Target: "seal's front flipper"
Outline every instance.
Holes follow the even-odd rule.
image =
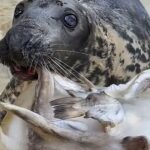
[[[36,87],[35,98],[35,102],[33,107],[33,111],[48,119],[48,120],[52,120],[53,116],[53,111],[50,105],[49,104],[49,103],[53,97],[54,93],[54,79],[52,74],[48,70],[44,68],[45,69],[42,69],[38,70],[38,83]]]
[[[33,112],[27,109],[17,106],[14,105],[1,102],[0,103],[0,107],[5,110],[10,112],[23,119],[35,132],[43,138],[48,138],[49,135],[51,139],[51,135],[56,136],[57,136],[60,138],[66,138],[70,140],[74,140],[80,142],[86,142],[87,140],[88,139],[84,138],[83,132],[85,132],[87,129],[86,125],[83,124],[79,122],[67,121],[60,120],[50,121],[36,113]],[[93,137],[93,139],[97,140],[97,137]],[[83,135],[83,138],[80,137],[82,137]]]
[[[83,116],[86,118],[91,118],[95,119],[105,126],[110,126],[112,127],[118,124],[123,121],[124,117],[124,111],[120,103],[114,99],[104,93],[99,93],[101,94],[95,93],[91,94],[89,94],[86,99],[72,97],[64,98],[55,100],[51,102],[51,106],[52,105],[54,109],[54,113],[56,118],[65,119],[73,118]]]
[[[84,115],[86,111],[84,108],[83,106],[82,108],[82,104],[84,100],[85,99],[74,97],[65,97],[63,98],[57,99],[52,101],[51,104],[54,109],[54,117],[56,118],[63,119],[67,119],[79,117]]]
[[[137,97],[149,88],[150,88],[150,69],[148,70],[146,70],[141,73],[137,75],[131,80],[125,84],[116,85],[112,85],[106,88],[104,91],[106,94],[114,98],[121,100],[129,100],[133,98]]]
[[[44,117],[41,116],[36,113],[33,112],[27,109],[14,105],[6,103],[0,102],[0,107],[4,110],[8,111],[14,114],[20,118],[21,118],[37,132],[39,133],[39,134],[43,132],[44,133],[46,132],[48,134],[52,134],[53,132],[52,128],[53,128]]]
[[[108,126],[113,127],[117,125],[123,121],[124,117],[124,111],[121,105],[121,104],[116,101],[117,102],[100,105],[97,105],[93,107],[86,113],[85,118],[91,118],[95,119],[100,122],[100,123],[106,127]]]

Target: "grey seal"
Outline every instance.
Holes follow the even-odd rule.
[[[79,74],[82,74],[96,85],[103,85],[108,86],[113,83],[115,84],[124,83],[136,74],[146,69],[150,68],[150,18],[139,0],[132,1],[128,0],[69,0],[71,1],[63,0],[24,0],[17,5],[14,14],[13,24],[11,29],[7,33],[0,43],[0,59],[2,63],[9,66],[14,76],[24,80],[32,80],[37,78],[36,68],[45,67],[52,71],[65,76],[80,80]]]

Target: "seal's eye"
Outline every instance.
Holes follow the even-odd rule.
[[[24,5],[25,4],[21,3],[17,5],[15,10],[14,17],[17,18],[24,12]]]
[[[64,25],[69,28],[75,28],[77,26],[78,22],[78,20],[76,16],[72,14],[68,14],[64,16]]]

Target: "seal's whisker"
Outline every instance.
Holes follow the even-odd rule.
[[[61,66],[63,65],[61,65],[57,62],[55,60],[51,59],[56,66],[62,71],[63,75],[68,76],[68,72]]]
[[[59,68],[57,68],[59,67],[55,65],[57,64],[52,63],[51,65],[53,66],[53,70],[55,70],[55,73],[61,76],[63,76],[63,72],[61,72]]]
[[[46,62],[44,58],[47,56],[45,55],[38,55],[38,59],[37,60],[38,66],[42,67],[43,69],[43,67],[47,69],[48,71],[49,69],[48,64]],[[39,60],[40,57],[40,62]]]
[[[57,61],[52,59],[53,63],[59,67],[65,74],[67,77],[68,75],[68,73],[62,65]]]
[[[72,75],[78,80],[80,80],[75,74],[68,69],[62,64],[61,63],[57,61],[57,63],[59,63],[59,64],[64,71],[66,72],[67,72],[67,76],[65,77],[70,78],[70,75]],[[56,60],[55,61],[56,63]],[[67,71],[65,71],[65,70],[66,70]]]
[[[51,67],[53,71],[57,74],[60,74],[57,70],[55,65],[52,63],[51,62]]]
[[[53,64],[56,68],[57,65],[57,69],[60,73],[60,69],[62,72],[61,71],[60,75],[66,76],[68,79],[71,74],[78,80],[80,79],[78,78],[77,77],[74,73],[73,75],[73,72],[69,71],[69,69],[68,69],[63,65],[59,62],[57,60],[57,63],[55,59],[54,61],[51,57],[52,62],[53,60]],[[58,68],[59,68],[59,69],[58,70]]]
[[[83,75],[79,73],[74,69],[64,62],[59,59],[55,57],[54,58],[56,59],[61,63],[66,66],[66,67],[70,69],[77,74],[80,78],[79,79],[77,77],[78,81],[80,79],[81,82],[82,80],[82,82],[87,84],[88,85],[90,89],[96,89],[96,88],[91,81],[90,81]]]
[[[49,70],[48,64],[45,62],[44,57],[42,57],[43,61],[44,66],[43,64],[43,66],[48,70]]]
[[[65,64],[64,66],[59,60],[59,64],[65,69],[69,72],[69,75],[73,75],[77,80],[78,81],[83,82],[83,80],[77,77],[75,73],[71,72],[69,69],[74,70],[70,67],[71,68],[67,67],[69,68],[68,70],[66,66],[65,68]],[[68,78],[70,77],[68,76],[67,76]],[[56,61],[56,60],[55,59],[55,61]],[[58,61],[57,60],[57,62],[58,62]],[[77,73],[77,75],[78,75],[78,74]]]
[[[50,65],[53,70],[56,74],[63,75],[61,71],[59,70],[61,69],[57,67],[59,66],[56,66],[55,62],[52,61],[52,58],[49,57],[48,59],[50,63]]]
[[[73,51],[69,50],[55,50],[55,52],[65,52],[74,53],[81,54],[87,56],[92,56],[92,55],[82,52]]]
[[[31,61],[30,66],[29,64],[29,69],[31,69],[35,59],[35,55]]]
[[[55,52],[53,53],[60,52],[66,52],[73,53],[80,54],[84,55],[88,57],[93,56],[93,55],[82,52],[75,51],[71,50],[57,50],[59,49],[55,50]],[[39,54],[42,54],[45,55],[43,54],[47,55],[52,53],[47,51],[46,52],[42,52]]]
[[[54,68],[52,68],[55,73],[61,75],[63,75],[63,71],[57,64],[56,66],[56,62],[49,56],[47,56],[48,62],[49,63],[48,66],[52,67]]]
[[[42,61],[41,60],[40,65],[43,69],[44,68],[48,69],[47,63],[45,61],[43,57],[40,58],[44,61]]]
[[[37,67],[39,62],[37,61],[35,61],[35,64],[33,70],[36,71]]]
[[[58,62],[59,60],[59,63],[65,67],[67,68],[65,69],[70,68],[67,70],[71,69],[71,70],[70,73],[72,74],[79,80],[81,78],[77,78],[75,74],[73,73],[74,72],[78,75],[79,77],[79,73],[76,71],[71,67],[70,66],[59,59],[55,57],[53,58],[56,59]],[[73,71],[72,73],[71,71]]]

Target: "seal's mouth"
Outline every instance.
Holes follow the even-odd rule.
[[[38,79],[38,74],[36,69],[34,68],[21,66],[14,64],[13,65],[12,64],[10,68],[12,75],[13,75],[22,80],[34,80]]]

